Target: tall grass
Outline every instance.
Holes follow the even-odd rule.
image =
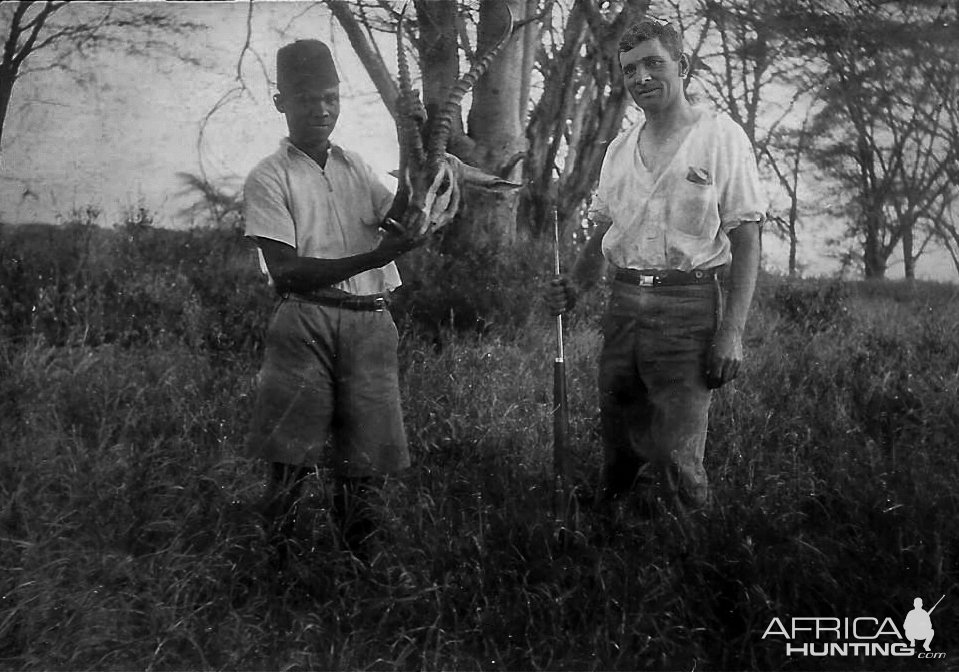
[[[536,298],[550,266],[548,250],[533,247],[462,267],[428,250],[403,262],[409,292],[397,301],[404,406],[415,466],[386,492],[389,539],[366,569],[340,550],[330,529],[325,471],[319,468],[301,524],[306,550],[280,572],[256,516],[264,469],[243,450],[261,339],[272,301],[243,242],[225,232],[168,232],[144,226],[105,230],[79,223],[60,229],[3,229],[0,238],[0,667],[36,669],[874,669],[955,668],[957,659],[959,554],[956,438],[959,434],[959,314],[954,287],[930,284],[790,282],[764,275],[748,332],[746,372],[714,399],[707,462],[718,505],[706,515],[684,518],[667,514],[651,521],[627,516],[617,536],[598,542],[599,525],[589,511],[555,512],[550,488],[552,325]],[[786,657],[782,641],[761,637],[772,617],[806,616],[902,618],[918,594],[930,604],[942,594],[933,650],[949,652],[945,661]],[[601,291],[570,316],[567,344],[576,483],[586,492],[595,488],[601,462],[595,382]]]

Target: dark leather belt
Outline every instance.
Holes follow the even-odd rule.
[[[383,311],[389,307],[390,300],[389,295],[385,294],[358,296],[352,295],[336,296],[316,294],[289,293],[283,297],[324,306],[356,311]]]
[[[707,269],[699,269],[687,272],[676,270],[641,270],[622,268],[616,270],[614,277],[615,281],[641,286],[651,287],[699,284],[711,284],[724,267],[723,266]]]

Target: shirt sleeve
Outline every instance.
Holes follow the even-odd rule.
[[[244,186],[245,235],[252,238],[261,237],[281,242],[296,248],[296,230],[280,175],[264,166],[258,166],[248,177]]]
[[[744,130],[732,120],[728,120],[723,133],[723,153],[719,158],[720,163],[725,169],[720,173],[722,178],[719,184],[719,211],[722,228],[726,231],[734,229],[743,221],[763,222],[768,204],[758,174],[758,170],[751,144]]]
[[[608,174],[611,169],[612,158],[621,138],[617,136],[608,147],[601,165],[600,174],[597,185],[591,196],[587,212],[587,218],[594,222],[612,222],[612,217],[608,197]]]
[[[371,175],[371,190],[374,210],[381,221],[385,218],[392,205],[393,198],[393,194],[375,175]]]

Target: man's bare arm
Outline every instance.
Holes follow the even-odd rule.
[[[560,275],[553,277],[546,292],[546,300],[547,306],[552,314],[557,315],[572,309],[576,302],[577,293],[581,290],[587,290],[594,286],[602,276],[605,266],[605,261],[602,251],[602,240],[611,225],[611,221],[599,221],[578,258],[570,275]]]
[[[729,288],[725,313],[720,329],[735,331],[742,335],[755,289],[760,261],[760,226],[758,222],[743,222],[729,233],[732,257],[729,276]]]
[[[284,243],[270,239],[257,237],[257,242],[262,252],[269,272],[278,292],[308,292],[334,285],[362,272],[384,266],[402,254],[412,249],[421,243],[422,239],[386,233],[379,246],[372,251],[337,259],[323,259],[298,256],[294,248]]]
[[[737,376],[741,367],[743,356],[742,337],[758,274],[760,255],[760,226],[758,222],[743,222],[729,233],[732,257],[729,276],[729,289],[722,322],[719,326],[708,355],[706,375],[708,386],[713,388],[721,386]]]

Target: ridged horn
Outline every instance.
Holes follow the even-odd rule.
[[[403,39],[406,5],[399,17],[397,36],[397,54],[399,89],[397,116],[398,133],[400,145],[400,173],[404,174],[410,160],[420,164],[425,161],[425,155],[422,138],[413,117],[414,112],[413,95],[409,66],[406,56]]]
[[[430,160],[434,161],[445,153],[451,133],[453,115],[457,114],[460,103],[465,95],[485,73],[496,56],[502,49],[511,36],[514,22],[512,10],[507,4],[508,20],[508,26],[502,37],[489,49],[485,55],[474,62],[469,71],[458,80],[451,88],[446,101],[440,109],[429,138],[427,152]]]

